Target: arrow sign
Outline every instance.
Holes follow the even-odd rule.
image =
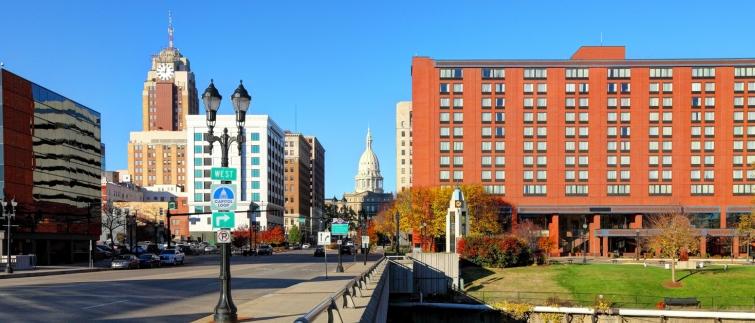
[[[235,214],[232,212],[213,212],[212,217],[212,221],[213,229],[234,228],[235,226]]]

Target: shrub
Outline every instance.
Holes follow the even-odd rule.
[[[513,318],[517,320],[527,320],[531,312],[534,308],[534,306],[529,304],[523,303],[513,303],[504,301],[493,304],[495,305],[493,306],[508,314]]]
[[[468,237],[459,241],[457,245],[457,250],[461,257],[466,259],[480,266],[493,267],[506,267],[525,266],[533,263],[532,254],[525,241],[512,236],[503,236],[489,237]]]

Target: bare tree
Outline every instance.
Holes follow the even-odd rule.
[[[658,232],[650,240],[650,244],[662,257],[671,259],[671,263],[672,283],[676,283],[675,265],[680,255],[683,251],[690,252],[696,251],[699,245],[698,234],[692,225],[688,216],[682,213],[670,213],[651,218],[650,222],[651,228]]]
[[[542,229],[528,219],[520,222],[512,231],[512,233],[515,237],[519,238],[527,243],[530,249],[535,250],[538,248],[538,244]]]
[[[125,225],[125,218],[123,214],[121,209],[108,207],[109,208],[103,208],[104,212],[102,212],[102,227],[107,230],[108,230],[111,242],[110,244],[111,248],[114,246],[114,231],[121,227]]]

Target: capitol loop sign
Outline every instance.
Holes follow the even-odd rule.
[[[236,185],[232,184],[213,184],[211,187],[211,209],[214,211],[235,211],[236,207]]]

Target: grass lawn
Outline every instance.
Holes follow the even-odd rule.
[[[737,308],[751,310],[755,309],[755,266],[730,266],[726,272],[722,267],[714,266],[701,271],[677,270],[677,279],[681,279],[683,287],[672,289],[664,288],[662,283],[670,280],[670,271],[661,268],[636,265],[590,264],[588,265],[557,265],[500,269],[467,267],[463,271],[467,291],[472,295],[488,302],[505,299],[526,301],[533,303],[545,303],[549,298],[567,304],[592,305],[598,294],[619,306],[652,308],[665,297],[697,297],[703,308]]]

